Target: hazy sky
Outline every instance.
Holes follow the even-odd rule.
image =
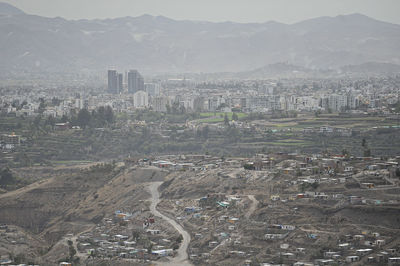
[[[184,19],[214,21],[261,22],[273,20],[285,23],[293,23],[306,19],[321,16],[335,16],[340,14],[361,13],[380,20],[400,24],[400,0],[0,0],[14,5],[27,13],[51,17],[59,16],[70,19],[112,18],[126,16],[138,16],[144,14],[161,15],[180,20]]]

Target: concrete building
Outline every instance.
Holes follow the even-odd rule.
[[[146,91],[140,90],[141,91],[137,91],[134,95],[134,107],[137,108],[143,108],[148,107],[149,104],[148,99],[148,95]]]
[[[144,84],[145,88],[146,93],[147,92],[149,96],[154,97],[159,96],[161,92],[161,85],[158,83],[146,83]]]
[[[193,100],[193,111],[198,112],[202,112],[204,109],[204,101],[205,103],[204,97],[195,97]]]
[[[154,111],[159,112],[167,112],[167,108],[166,107],[169,103],[169,99],[167,97],[161,96],[157,96],[159,97],[153,97],[152,100],[152,106]]]
[[[356,109],[359,105],[359,99],[354,95],[350,92],[349,92],[345,94],[334,94],[330,95],[327,97],[322,97],[320,100],[320,107],[321,107],[326,110],[330,109],[331,111],[340,112],[349,109]]]

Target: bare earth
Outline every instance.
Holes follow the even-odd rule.
[[[188,259],[188,255],[187,251],[191,238],[189,233],[183,229],[184,228],[172,219],[164,215],[157,210],[156,207],[160,200],[158,189],[162,182],[151,182],[148,188],[151,194],[151,200],[150,211],[156,216],[160,217],[165,220],[175,228],[183,237],[183,239],[178,251],[177,255],[169,262],[164,262],[158,264],[160,265],[192,265]]]

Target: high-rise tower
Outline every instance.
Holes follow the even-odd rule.
[[[108,70],[108,92],[111,93],[117,93],[118,89],[117,91],[118,85],[117,74],[116,70]]]
[[[130,70],[128,73],[128,93],[136,93],[137,91],[144,90],[144,80],[143,78],[137,70]]]
[[[123,90],[123,75],[122,73],[118,73],[116,70],[108,70],[108,92],[113,94],[117,94],[122,92]]]

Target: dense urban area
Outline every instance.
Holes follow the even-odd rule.
[[[1,87],[1,134],[0,255],[2,264],[23,263],[43,265],[60,264],[108,265],[113,262],[122,265],[160,264],[165,265],[227,265],[233,263],[244,265],[288,265],[395,264],[399,262],[400,127],[399,76],[330,78],[319,79],[293,78],[258,80],[200,80],[185,78],[144,78],[136,69],[122,74],[110,69],[98,86],[88,85],[75,87],[7,85]]]

